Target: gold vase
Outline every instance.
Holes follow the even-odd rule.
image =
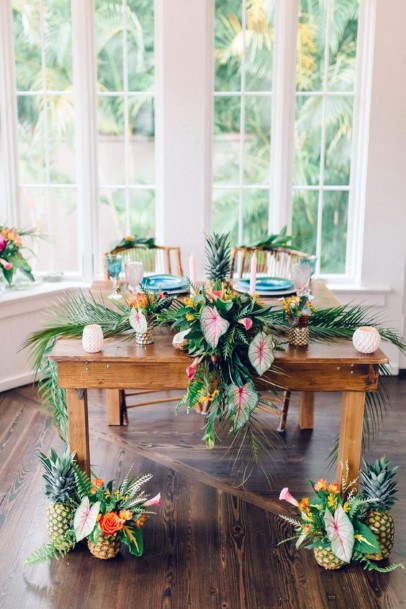
[[[296,347],[304,348],[308,346],[309,342],[309,328],[306,326],[302,327],[293,327],[289,329],[288,337],[288,341],[291,346]]]
[[[152,324],[148,324],[147,329],[145,333],[135,332],[135,339],[136,343],[142,345],[146,345],[154,343],[154,325]]]
[[[90,552],[97,558],[104,560],[116,557],[119,552],[121,548],[121,541],[117,538],[117,534],[110,536],[106,536],[101,533],[96,544],[92,542],[88,538],[88,547]]]

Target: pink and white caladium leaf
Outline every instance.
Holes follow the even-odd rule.
[[[227,405],[233,417],[233,426],[235,431],[237,431],[245,425],[258,404],[259,398],[258,394],[252,382],[248,382],[242,386],[238,386],[234,384],[230,385],[227,390]]]
[[[345,562],[350,564],[354,543],[354,529],[352,524],[342,506],[339,504],[333,516],[327,507],[324,516],[324,521],[328,538],[331,543],[331,549],[334,555]]]
[[[135,331],[142,334],[146,332],[148,327],[146,318],[141,309],[135,309],[131,311],[129,319],[130,324]]]
[[[249,345],[248,354],[250,362],[260,377],[271,367],[274,360],[274,355],[273,351],[274,347],[274,343],[271,335],[260,332],[254,338]]]
[[[100,501],[96,502],[93,506],[90,506],[89,498],[85,496],[77,509],[74,518],[74,528],[76,539],[78,542],[91,534],[95,526],[100,509]]]
[[[223,318],[215,307],[206,306],[202,309],[200,322],[202,331],[207,342],[213,348],[217,347],[220,337],[226,332],[229,327],[229,322]]]

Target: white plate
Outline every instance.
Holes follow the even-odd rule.
[[[271,291],[257,290],[256,293],[260,296],[271,298],[287,296],[296,294],[295,290],[290,289],[286,290],[277,291],[273,290]],[[234,290],[238,292],[248,294],[249,290],[239,284],[234,285]]]

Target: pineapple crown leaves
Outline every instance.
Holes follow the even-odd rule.
[[[206,263],[205,267],[207,280],[218,281],[228,280],[230,273],[230,261],[231,253],[230,238],[228,233],[219,234],[214,232],[214,233],[206,238],[205,252],[206,256]]]
[[[74,453],[70,454],[66,449],[60,458],[55,450],[51,448],[51,452],[49,457],[42,453],[39,454],[39,458],[46,472],[42,475],[45,482],[45,494],[53,503],[66,503],[74,500],[76,488],[74,465]]]
[[[380,511],[389,511],[393,506],[396,500],[395,494],[397,493],[396,484],[394,477],[398,470],[398,466],[391,468],[389,462],[384,456],[370,464],[363,460],[363,469],[360,473],[360,478],[362,483],[364,496],[371,500],[371,508]]]

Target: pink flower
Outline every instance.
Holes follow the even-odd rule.
[[[246,317],[239,320],[238,323],[242,324],[247,331],[251,329],[253,325],[253,323],[252,319]]]
[[[7,240],[4,235],[0,234],[0,252],[2,252],[5,248],[7,244]]]
[[[194,377],[197,371],[199,363],[199,358],[195,358],[197,359],[194,359],[191,365],[186,368],[186,374],[189,381],[193,380]]]
[[[222,290],[214,290],[212,291],[213,297],[214,295],[217,299],[218,298],[222,299],[223,295],[223,294]]]
[[[1,258],[0,259],[0,263],[4,268],[5,270],[9,270],[13,268],[13,264]]]
[[[290,494],[288,487],[286,487],[282,489],[282,490],[279,497],[280,500],[284,500],[289,503],[297,507],[299,504],[297,500]]]
[[[156,496],[150,499],[143,504],[145,508],[146,507],[150,507],[156,505],[161,505],[161,493],[158,493]]]

